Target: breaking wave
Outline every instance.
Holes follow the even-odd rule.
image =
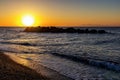
[[[70,55],[61,54],[57,53],[52,53],[52,55],[63,58],[68,59],[72,61],[78,62],[89,65],[94,66],[101,68],[102,68],[115,71],[118,72],[120,72],[120,64],[112,61],[107,61],[96,59],[89,58],[85,57],[78,57]]]

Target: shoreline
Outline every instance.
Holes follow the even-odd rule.
[[[32,61],[23,59],[18,57],[14,54],[12,54],[0,52],[0,66],[1,64],[0,69],[0,80],[74,80],[72,79],[67,77],[51,69],[45,67]]]

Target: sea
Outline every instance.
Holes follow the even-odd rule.
[[[108,27],[104,28],[87,28],[90,29],[104,30],[110,33],[100,34],[91,34],[65,33],[33,33],[23,32],[25,28],[0,28],[0,51],[11,54],[16,54],[18,57],[34,61],[46,67],[54,70],[60,73],[61,74],[76,80],[120,80],[120,28],[118,27]],[[87,29],[85,28],[79,28],[82,29]]]

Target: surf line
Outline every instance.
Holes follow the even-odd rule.
[[[120,64],[110,61],[99,60],[97,59],[98,60],[94,59],[90,59],[86,57],[78,57],[70,55],[61,54],[57,53],[51,53],[52,55],[63,58],[71,60],[71,61],[80,62],[88,65],[95,66],[97,67],[106,69],[118,72],[120,72]]]

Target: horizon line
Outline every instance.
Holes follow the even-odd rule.
[[[110,26],[104,25],[86,25],[74,26],[70,25],[72,26],[56,26],[50,25],[48,26],[39,26],[42,27],[120,27],[120,25],[110,25],[112,26],[108,25]],[[27,27],[39,27],[37,26],[4,26],[0,25],[0,27],[24,27],[22,28]]]

